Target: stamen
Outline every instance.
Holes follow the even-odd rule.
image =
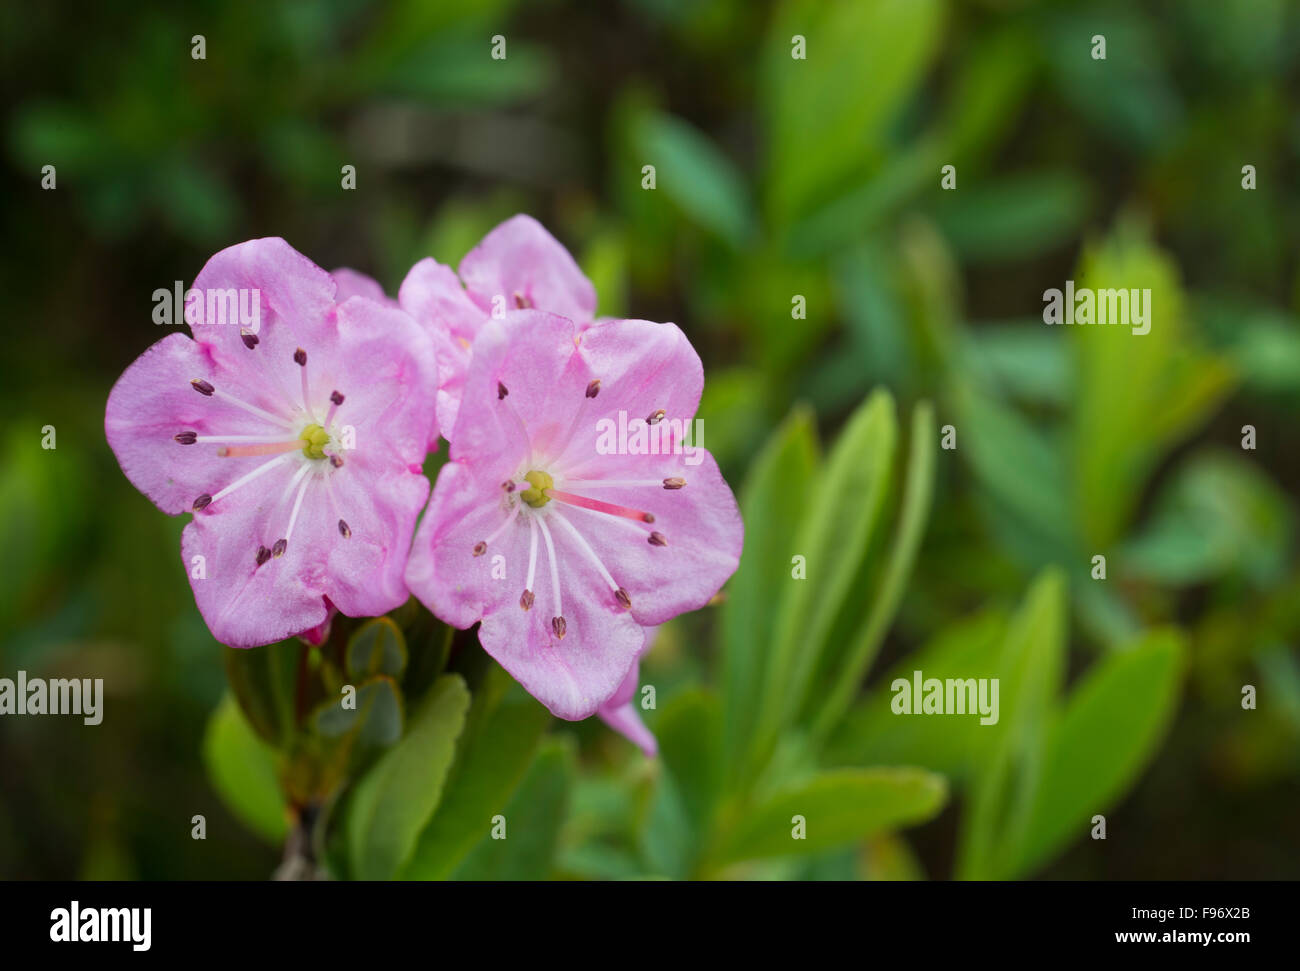
[[[216,451],[219,457],[238,457],[279,454],[297,450],[302,447],[302,440],[284,440],[257,445],[223,446]]]
[[[509,393],[504,384],[499,381],[498,384],[498,400],[503,400]]]
[[[295,350],[293,358],[300,368],[301,390],[304,410],[315,421],[314,413],[311,407],[309,389],[306,371],[307,353],[300,347]]]
[[[658,531],[654,531],[649,534],[648,541],[650,545],[660,547],[667,547],[667,541],[664,535]]]
[[[276,541],[271,550],[273,557],[278,558],[282,556],[287,548],[287,540],[282,538]]]
[[[198,439],[197,433],[193,431],[186,431],[177,434],[173,437],[176,442],[183,445],[190,445],[195,444]]]
[[[647,417],[646,422],[649,425],[656,425],[665,417],[666,413],[664,409],[658,409]]]
[[[557,638],[562,639],[567,629],[563,616],[562,601],[558,567],[553,538],[543,516],[532,516],[542,533],[546,545],[554,597],[555,608],[552,620],[552,626]]]
[[[343,458],[337,454],[331,453],[329,456],[329,461],[334,468],[341,468],[344,464]]]
[[[331,407],[329,409],[323,425],[327,427],[331,424],[338,408],[345,400],[344,396],[335,389],[330,396]]]
[[[200,511],[212,503],[212,495],[205,493],[195,499],[192,505],[192,509],[195,511]]]
[[[249,404],[226,392],[214,388],[206,382],[202,382],[209,390],[202,393],[215,396],[267,421],[287,429],[292,429],[291,423],[287,420],[272,414],[256,406]]]
[[[629,479],[566,479],[566,483],[578,484],[585,488],[597,486],[613,487],[662,488],[666,490],[676,490],[685,487],[686,479],[678,477],[637,480]]]
[[[501,483],[501,488],[508,493],[515,491],[516,485],[513,481],[508,480]]]
[[[529,516],[530,534],[529,562],[525,589],[520,599],[520,606],[526,611],[532,608],[535,598],[532,589],[534,584],[538,547],[538,531],[535,517]]]
[[[514,297],[516,308],[521,309],[528,309],[534,306],[530,298],[518,292],[514,292]]]
[[[348,525],[341,517],[338,521],[338,529],[343,538],[348,539],[351,537],[351,531]]]
[[[295,478],[294,483],[301,477],[302,481],[298,488],[285,535],[276,545],[283,543],[287,549],[287,544],[293,533],[305,494],[310,482],[306,475],[310,470],[310,466],[304,465]]]
[[[596,398],[599,392],[601,383],[599,379],[594,379],[589,384],[585,393],[587,398]]]
[[[577,495],[552,488],[547,490],[547,494],[550,498],[558,500],[567,504],[632,520],[647,523],[652,523],[656,520],[653,514],[639,510]]]
[[[599,557],[575,526],[565,517],[556,512],[554,514],[556,521],[565,527],[585,556],[590,560],[606,583],[616,595],[622,590],[621,586],[615,581]]]
[[[263,545],[259,545],[255,557],[256,565],[259,567],[265,564],[272,557],[272,553],[270,549]]]
[[[278,444],[286,441],[281,434],[271,435],[200,435],[191,432],[186,434],[195,434],[195,441],[199,443],[239,443],[262,444],[271,443]]]
[[[624,588],[620,587],[615,592],[616,600],[626,609],[631,609],[631,603],[630,596]]]
[[[257,335],[245,328],[241,328],[240,333],[241,339],[246,347],[251,350],[255,348],[261,341]]]
[[[285,462],[291,458],[291,454],[284,454],[268,461],[222,489],[212,497],[212,502],[218,501],[254,479],[268,471],[272,468]]]
[[[204,396],[212,396],[215,390],[214,386],[205,380],[197,379],[192,379],[190,383],[194,389]]]
[[[486,552],[488,546],[498,538],[504,530],[514,522],[518,515],[518,509],[514,509],[507,517],[506,520],[502,523],[491,533],[487,539],[476,543],[473,549],[473,554],[476,558]]]

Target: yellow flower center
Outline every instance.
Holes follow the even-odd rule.
[[[553,478],[547,472],[536,470],[531,470],[523,477],[530,483],[531,488],[521,491],[520,498],[533,508],[540,508],[550,501],[550,497],[546,495],[546,491],[554,486]]]
[[[320,424],[312,424],[305,427],[300,435],[300,439],[303,444],[303,454],[313,459],[325,459],[324,446],[330,441],[330,437]]]

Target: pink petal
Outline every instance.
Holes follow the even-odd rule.
[[[454,427],[473,342],[488,316],[469,298],[452,269],[426,257],[412,267],[399,289],[399,303],[433,339],[439,376],[437,410],[438,423],[448,434]]]
[[[336,285],[332,277],[280,238],[264,238],[233,245],[212,256],[195,279],[193,289],[204,294],[204,300],[232,291],[249,295],[251,304],[252,291],[256,291],[257,320],[249,329],[261,340],[258,349],[262,359],[274,366],[276,377],[282,377],[287,387],[297,380],[292,361],[295,348],[320,344],[330,328],[330,313],[335,303]],[[241,375],[248,370],[240,325],[215,321],[205,314],[203,322],[190,325],[194,336],[219,366]]]
[[[459,274],[473,300],[487,313],[492,313],[494,297],[504,298],[499,304],[505,310],[520,306],[516,298],[522,298],[524,305],[565,316],[584,326],[592,320],[596,306],[596,291],[566,249],[532,217],[520,213],[495,227],[460,263]]]
[[[263,461],[257,458],[219,458],[214,447],[178,444],[173,437],[184,430],[205,434],[265,434],[268,430],[267,423],[219,398],[200,396],[189,383],[193,379],[224,383],[223,377],[199,344],[183,334],[172,333],[149,348],[127,368],[111,390],[106,407],[105,435],[129,481],[165,512],[173,514],[189,511],[196,497],[251,470]]]
[[[340,303],[352,296],[361,296],[386,305],[396,305],[396,301],[386,295],[381,285],[375,280],[367,275],[348,268],[339,268],[331,272],[331,276],[337,287],[335,300]]]

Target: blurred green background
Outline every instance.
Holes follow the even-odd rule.
[[[0,676],[104,677],[105,721],[9,717],[0,722],[0,877],[265,878],[278,864],[283,829],[271,775],[221,740],[246,729],[212,716],[226,692],[226,663],[195,609],[177,550],[183,521],[163,516],[123,478],[103,438],[103,407],[113,380],[164,331],[151,322],[153,290],[191,281],[212,252],[243,239],[277,234],[326,268],[353,266],[395,291],[409,265],[426,254],[453,265],[499,219],[529,211],[568,245],[599,289],[600,313],[679,322],[706,362],[705,441],[744,500],[748,548],[725,603],[668,624],[642,670],[659,701],[646,715],[665,751],[651,764],[597,721],[573,725],[533,718],[507,816],[538,821],[513,860],[490,860],[481,846],[456,857],[457,875],[854,877],[1255,878],[1300,876],[1300,576],[1295,531],[1300,470],[1300,114],[1300,7],[1284,0],[824,0],[622,0],[607,2],[234,2],[6,5],[3,12],[4,291],[9,304],[0,379],[4,413],[0,476]],[[919,666],[928,675],[1003,677],[1001,725],[889,715],[888,681]],[[1044,327],[1042,292],[1066,283],[1153,290],[1153,330]],[[826,807],[807,846],[764,846],[773,831],[805,806]],[[408,876],[453,872],[433,851],[427,831]],[[876,785],[912,791],[910,807],[882,807]],[[807,555],[810,580],[790,579],[791,555]],[[1088,839],[1093,814],[1107,814],[1107,841]],[[207,816],[207,841],[191,840],[192,815]],[[57,190],[41,190],[43,165],[57,166]],[[356,165],[356,190],[339,187],[344,164]],[[192,35],[205,35],[206,60],[191,59]],[[956,190],[940,188],[943,165],[955,166]],[[1258,688],[1258,708],[1241,708],[1246,684]],[[937,447],[950,424],[957,448]]]

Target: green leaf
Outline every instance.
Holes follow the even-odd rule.
[[[223,802],[236,818],[273,845],[282,845],[288,829],[287,817],[273,750],[254,733],[231,695],[227,694],[210,717],[203,740],[203,757],[210,780]]]
[[[688,827],[693,837],[691,849],[695,849],[709,833],[722,784],[721,715],[717,700],[701,689],[693,689],[675,698],[664,709],[654,724],[661,759],[687,818]]]
[[[384,674],[356,686],[355,708],[344,708],[342,693],[340,698],[323,702],[313,713],[312,723],[319,734],[327,738],[339,738],[351,734],[362,746],[381,747],[393,744],[402,734],[404,713],[401,694],[395,682]]]
[[[279,643],[251,649],[224,649],[223,654],[228,682],[240,707],[257,734],[273,746],[282,746],[294,728],[294,701],[299,654],[306,648],[295,640],[286,640]]]
[[[484,717],[477,719],[472,711],[457,747],[456,759],[447,781],[446,793],[428,826],[421,832],[416,849],[403,876],[413,879],[445,879],[482,838],[493,816],[502,812],[535,756],[551,718],[548,711],[519,688],[512,686]],[[475,694],[475,707],[488,691]]]
[[[557,738],[545,742],[520,786],[503,813],[506,829],[506,839],[492,839],[490,833],[491,820],[484,820],[485,835],[455,874],[455,879],[474,880],[540,880],[550,877],[556,854],[560,829],[566,814],[570,792],[576,776],[576,757],[569,739]]]
[[[408,733],[398,744],[386,752],[357,784],[348,805],[346,821],[351,872],[357,879],[391,879],[414,852],[417,836],[437,807],[470,699],[462,679],[456,675],[441,676],[413,716]]]
[[[387,675],[395,679],[399,679],[407,664],[408,654],[405,638],[395,622],[390,617],[380,616],[364,623],[350,637],[346,647],[346,657],[347,669],[352,677],[361,680],[380,674]]]
[[[1043,741],[1063,677],[1066,649],[1066,596],[1064,576],[1056,569],[1045,570],[1032,584],[1023,604],[1012,619],[998,663],[999,695],[999,722],[984,727],[977,745],[983,751],[963,821],[957,860],[957,875],[964,879],[1003,879],[1012,873],[1019,846],[1024,837],[1030,801],[1041,771]]]
[[[1147,633],[1140,641],[1107,656],[1086,674],[1050,733],[1020,855],[1018,872],[1024,873],[1048,861],[1072,837],[1080,838],[1087,832],[1094,814],[1106,812],[1130,787],[1153,756],[1176,709],[1185,655],[1183,637],[1176,631],[1166,630]]]
[[[970,263],[1024,259],[1059,247],[1075,236],[1088,211],[1089,197],[1087,183],[1072,171],[1042,172],[994,181],[985,181],[953,193],[944,193],[942,200],[934,209],[934,217],[958,255]]]
[[[864,624],[833,672],[833,683],[816,704],[812,733],[814,739],[824,739],[839,721],[852,702],[897,610],[921,543],[933,496],[935,452],[936,448],[933,409],[927,401],[917,406],[913,417],[909,464],[897,529],[881,581]]]
[[[811,678],[836,619],[851,590],[879,521],[890,476],[897,433],[894,403],[887,391],[877,391],[854,413],[836,443],[807,503],[793,551],[805,558],[806,579],[790,579],[780,605],[763,695],[751,747],[751,767],[758,769],[770,754],[781,729],[791,723],[803,706]]]
[[[982,739],[989,727],[980,725],[977,717],[938,718],[924,715],[899,716],[891,709],[895,679],[912,680],[914,671],[920,670],[927,679],[998,677],[997,661],[1004,645],[1008,620],[1000,611],[984,610],[943,629],[917,651],[907,656],[881,677],[876,688],[839,724],[821,755],[829,765],[856,766],[919,766],[958,780],[968,778]]]
[[[818,202],[825,202],[854,175],[875,170],[886,155],[889,129],[909,96],[915,91],[939,46],[946,5],[938,0],[860,0],[850,3],[820,3],[809,0],[787,0],[777,8],[760,63],[761,96],[768,127],[768,208],[776,223],[783,226]],[[792,56],[794,35],[806,38],[806,59]]]
[[[1213,412],[1235,378],[1228,365],[1199,347],[1186,314],[1177,268],[1171,259],[1149,242],[1145,229],[1124,222],[1108,240],[1087,250],[1077,275],[1080,289],[1150,290],[1148,334],[1135,334],[1132,327],[1092,325],[1063,328],[1074,347],[1079,377],[1072,415],[1073,507],[1089,549],[1106,553],[1122,536],[1144,490],[1145,482],[1167,451],[1198,427]]]
[[[734,246],[741,246],[754,232],[751,206],[743,176],[729,159],[699,131],[680,119],[664,114],[647,112],[637,125],[634,137],[637,147],[647,162],[656,167],[656,188],[668,196],[688,217]]]
[[[855,842],[879,832],[920,823],[936,815],[946,801],[947,789],[943,777],[918,769],[875,768],[828,770],[746,812],[732,827],[710,859],[717,867],[745,860],[816,853]],[[797,816],[804,818],[805,839],[792,838]]]
[[[801,509],[809,496],[818,460],[818,448],[812,414],[799,407],[784,421],[754,461],[741,494],[740,505],[747,532],[739,568],[727,584],[727,597],[721,608],[721,627],[725,762],[732,777],[738,773],[745,748],[752,732],[764,676],[764,664],[775,623],[776,608],[789,582],[797,519],[791,512]]]
[[[1176,585],[1204,582],[1230,572],[1239,572],[1261,587],[1280,581],[1284,575],[1295,529],[1294,517],[1284,493],[1257,466],[1232,453],[1205,451],[1188,458],[1158,498],[1150,524],[1135,538],[1129,541],[1118,560],[1123,576]]]

